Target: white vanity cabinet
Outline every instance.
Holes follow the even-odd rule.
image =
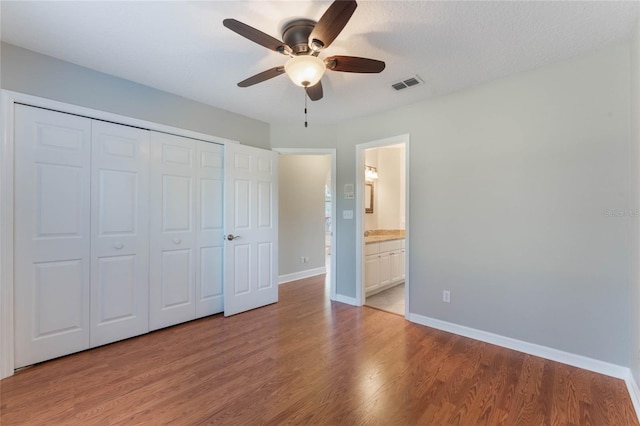
[[[405,239],[396,239],[394,240],[369,243],[365,245],[365,291],[367,296],[380,292],[404,281],[405,277],[404,267]]]

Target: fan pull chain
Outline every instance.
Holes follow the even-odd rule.
[[[305,89],[305,106],[304,110],[305,118],[305,128],[309,127],[308,126],[307,117],[307,97],[308,99],[306,88]]]

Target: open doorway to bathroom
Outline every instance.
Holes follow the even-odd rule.
[[[361,304],[404,316],[408,315],[407,252],[408,245],[407,214],[407,165],[408,135],[400,137],[358,145],[360,200],[359,244],[361,264],[360,287]]]
[[[336,160],[335,149],[275,149],[280,153],[279,162],[279,240],[278,244],[279,264],[279,283],[282,284],[325,274],[326,297],[335,300],[335,232],[332,225],[335,214],[335,168]]]

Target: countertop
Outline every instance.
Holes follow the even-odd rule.
[[[405,230],[393,229],[378,229],[372,230],[365,231],[365,244],[381,242],[394,240],[401,239],[405,239]]]

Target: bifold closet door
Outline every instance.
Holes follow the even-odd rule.
[[[197,156],[196,173],[196,221],[197,225],[196,242],[196,280],[195,284],[196,310],[196,318],[222,312],[224,307],[223,288],[223,260],[224,240],[223,217],[224,179],[224,146],[197,140],[196,147]]]
[[[91,258],[91,346],[97,346],[145,333],[149,330],[149,221],[149,131],[100,121],[92,121],[92,211]]]
[[[220,145],[173,135],[151,132],[151,150],[150,273],[150,328],[157,329],[223,311],[223,220],[224,148]]]
[[[15,233],[14,253],[15,263],[15,368],[20,367],[89,348],[90,342],[90,237],[91,119],[20,105],[15,105]]]
[[[196,140],[151,131],[150,216],[150,329],[156,329],[195,319],[195,207],[196,181],[195,176]]]

